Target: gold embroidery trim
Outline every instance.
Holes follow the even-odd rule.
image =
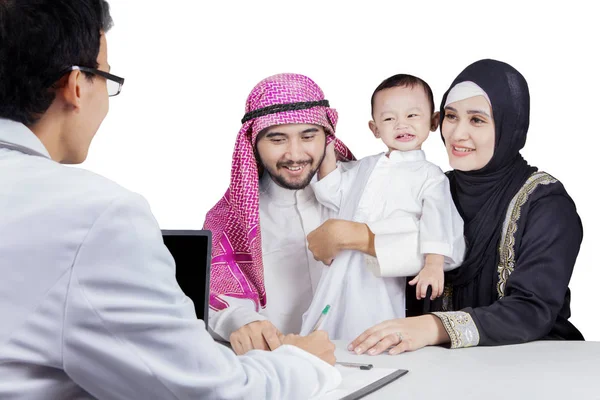
[[[470,314],[462,311],[456,311],[454,312],[436,312],[432,313],[440,319],[451,340],[451,348],[463,348],[476,346],[479,344],[480,336],[477,328]]]
[[[453,294],[453,286],[449,284],[446,284],[442,295],[442,311],[453,311],[453,304],[452,300]]]
[[[555,178],[544,172],[536,172],[530,176],[518,193],[514,196],[509,205],[503,226],[501,238],[498,250],[499,254],[499,264],[497,270],[499,276],[497,287],[498,299],[504,298],[506,284],[509,277],[513,271],[515,266],[515,233],[518,229],[518,224],[521,213],[521,208],[527,201],[529,197],[539,185],[546,185],[558,182]]]

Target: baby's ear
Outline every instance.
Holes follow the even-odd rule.
[[[380,138],[380,135],[376,125],[374,121],[372,119],[368,124],[370,129],[373,133],[376,138]]]
[[[436,131],[439,125],[440,118],[440,114],[439,112],[435,112],[432,116],[431,120],[431,124],[430,131],[432,132]]]

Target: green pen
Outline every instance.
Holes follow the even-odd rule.
[[[327,314],[330,309],[330,305],[326,305],[321,314],[319,318],[313,328],[311,332],[311,333],[314,332],[319,329],[320,326],[325,318]]]

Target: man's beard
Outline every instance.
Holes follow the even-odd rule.
[[[323,161],[325,157],[325,150],[322,156],[317,164],[314,168],[310,169],[305,179],[299,182],[290,182],[286,180],[283,176],[277,173],[277,171],[270,171],[272,170],[264,165],[265,170],[269,173],[272,179],[280,186],[286,189],[293,190],[298,190],[303,189],[308,186],[317,172]],[[277,170],[286,166],[297,165],[306,165],[305,168],[313,164],[313,159],[311,158],[310,160],[306,160],[298,162],[278,162],[276,166]]]

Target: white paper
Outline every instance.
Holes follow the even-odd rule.
[[[394,368],[373,368],[369,370],[364,370],[354,367],[348,367],[337,365],[335,367],[339,370],[342,375],[342,383],[335,389],[328,392],[321,396],[312,398],[314,400],[338,400],[359,390],[398,370]]]

